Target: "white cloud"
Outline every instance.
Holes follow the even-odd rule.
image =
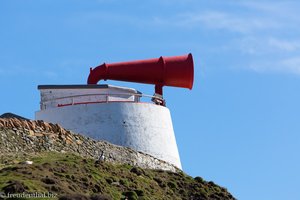
[[[271,36],[252,36],[248,37],[240,38],[233,41],[238,46],[242,53],[252,55],[259,55],[263,56],[273,54],[280,54],[297,53],[300,49],[300,40],[289,39],[284,39],[278,38]]]
[[[287,39],[283,39],[272,37],[258,37],[251,37],[236,41],[236,45],[239,46],[240,51],[246,58],[244,61],[246,68],[260,73],[276,72],[277,73],[290,73],[300,75],[300,40]]]
[[[295,5],[288,2],[283,2],[279,3],[273,2],[271,3],[247,1],[229,1],[227,5],[230,5],[231,9],[206,9],[204,10],[200,8],[189,12],[182,12],[169,18],[155,17],[155,21],[159,24],[183,26],[190,28],[205,28],[230,31],[231,32],[236,32],[244,34],[252,34],[259,31],[269,31],[283,28],[294,24],[296,22],[291,19],[296,19],[299,21],[298,11],[290,8]]]
[[[285,51],[295,51],[300,49],[300,41],[290,40],[285,40],[274,38],[269,38],[268,43],[272,49],[273,48],[279,49]]]
[[[279,18],[283,18],[281,19],[287,18],[290,20],[294,20],[299,21],[299,15],[298,15],[300,3],[299,1],[294,1],[289,0],[285,1],[271,1],[273,2],[265,1],[245,1],[241,3],[243,5],[248,8],[271,15],[278,19]]]
[[[241,4],[243,8],[238,12],[231,12],[208,11],[198,15],[194,14],[186,18],[186,24],[195,25],[204,25],[206,28],[239,33],[226,44],[229,46],[228,51],[234,52],[243,59],[246,68],[261,73],[267,73],[271,72],[282,73],[290,73],[300,75],[300,38],[298,33],[300,33],[300,28],[298,25],[300,21],[300,14],[296,8],[299,3],[290,2],[272,3],[255,3],[248,1]]]
[[[299,57],[295,57],[285,58],[281,59],[275,58],[272,60],[266,60],[258,61],[254,61],[247,66],[246,65],[246,69],[252,70],[259,73],[271,73],[269,72],[278,73],[286,73],[300,75],[300,55]]]
[[[178,25],[197,27],[205,27],[213,29],[221,29],[232,32],[237,32],[246,34],[257,31],[262,30],[268,30],[278,28],[280,28],[281,25],[275,21],[269,19],[265,19],[252,16],[247,16],[235,15],[230,13],[215,11],[204,11],[206,12],[194,13],[183,14],[179,17],[182,19],[177,20]]]
[[[300,13],[297,9],[300,5],[297,1],[252,1],[248,0],[240,1],[229,0],[227,5],[219,7],[214,5],[213,7],[209,6],[204,9],[201,7],[195,7],[192,9],[182,9],[174,15],[148,15],[136,17],[132,12],[124,14],[120,13],[91,12],[87,13],[81,13],[70,20],[77,26],[87,26],[99,22],[106,22],[130,25],[143,28],[150,27],[154,27],[158,30],[166,27],[169,29],[194,31],[196,29],[206,32],[215,32],[218,38],[211,38],[221,41],[215,46],[210,47],[224,54],[223,56],[234,54],[242,57],[236,59],[242,59],[248,69],[260,72],[280,72],[295,73],[300,75],[298,54],[300,56],[300,27],[297,25],[300,24]],[[166,0],[162,4],[169,3],[172,10],[172,1]],[[66,68],[71,64],[67,62],[62,65]],[[226,38],[221,36],[226,34]],[[219,47],[220,42],[223,47]],[[184,1],[178,0],[179,3]],[[210,45],[214,45],[213,41]]]
[[[294,57],[282,60],[279,65],[281,66],[281,70],[288,71],[292,73],[295,73],[300,75],[300,56],[298,57]]]

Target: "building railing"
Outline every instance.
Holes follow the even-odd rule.
[[[91,94],[73,95],[71,96],[54,98],[49,100],[43,101],[40,102],[40,109],[43,110],[47,109],[47,108],[50,103],[50,107],[61,107],[74,105],[85,104],[107,103],[114,102],[141,102],[140,99],[144,97],[150,99],[155,104],[165,106],[165,100],[159,95],[151,95],[136,93],[107,93],[105,94]],[[80,97],[96,97],[95,100],[80,100],[79,101]],[[69,102],[67,103],[63,103],[63,100],[69,100]],[[110,96],[112,98],[118,98],[115,100],[110,100]],[[101,98],[97,100],[97,97]]]

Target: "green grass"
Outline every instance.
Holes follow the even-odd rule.
[[[84,194],[88,196],[95,194],[105,194],[114,199],[125,199],[125,196],[130,199],[190,199],[192,195],[196,199],[233,199],[226,189],[218,186],[211,182],[207,182],[199,177],[193,178],[182,172],[175,173],[158,170],[143,169],[127,165],[118,165],[105,162],[97,163],[91,159],[85,159],[77,155],[49,152],[36,155],[27,155],[11,157],[1,157],[0,182],[0,191],[4,190],[5,186],[9,185],[13,181],[17,181],[25,187],[27,192],[51,192],[59,195]],[[16,163],[26,160],[31,160],[35,163],[31,165],[20,164]]]

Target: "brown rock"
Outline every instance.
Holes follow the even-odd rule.
[[[9,127],[9,121],[5,120],[4,122],[4,126],[7,127]]]
[[[73,142],[73,140],[68,137],[66,139],[66,143],[68,144],[72,144]]]
[[[60,125],[59,127],[59,133],[64,134],[66,134],[65,128],[64,130]]]
[[[43,128],[43,121],[41,120],[36,120],[36,125],[40,127],[41,128]]]
[[[30,121],[30,123],[33,131],[34,130],[36,129],[36,122],[34,121]]]
[[[21,123],[24,129],[26,129],[30,130],[30,126],[28,125],[27,121],[23,120],[19,123]]]
[[[14,128],[18,128],[22,126],[21,122],[17,119],[16,118],[12,118],[11,121],[12,123]]]
[[[41,133],[34,133],[34,135],[38,137],[42,137],[44,135]]]
[[[0,126],[3,126],[4,128],[4,119],[0,118]]]
[[[76,142],[79,146],[80,145],[84,142],[80,140],[76,140]]]
[[[53,134],[49,134],[48,137],[52,139],[56,138],[57,136],[58,135],[51,133]]]
[[[46,131],[51,131],[52,129],[50,124],[46,122],[44,122],[44,127]]]
[[[14,128],[14,124],[12,119],[9,119],[8,122],[8,127],[10,128]]]
[[[35,134],[33,130],[29,130],[29,134],[30,136],[34,136]]]

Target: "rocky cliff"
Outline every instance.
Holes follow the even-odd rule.
[[[65,129],[59,125],[45,122],[39,120],[35,121],[22,119],[11,116],[7,118],[0,118],[0,154],[9,155],[7,154],[26,153],[33,153],[51,151],[64,153],[65,152],[78,154],[83,157],[97,159],[102,159],[109,162],[127,164],[134,166],[138,166],[143,168],[169,170],[175,172],[178,170],[175,166],[146,154],[132,150],[132,149],[114,145],[104,141],[97,141],[79,134],[72,133],[71,131]]]

